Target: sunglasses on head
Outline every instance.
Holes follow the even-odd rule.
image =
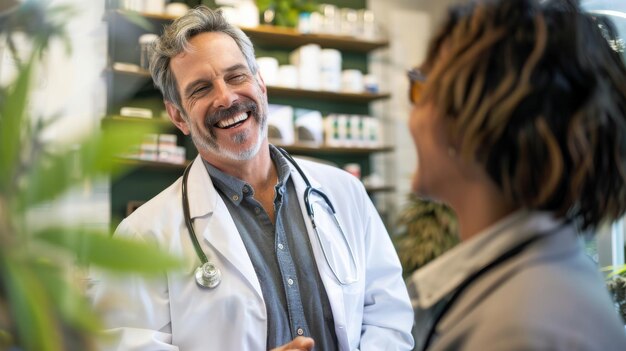
[[[424,88],[426,77],[421,70],[417,68],[413,68],[406,73],[408,77],[410,86],[409,93],[409,99],[412,104],[416,104],[416,103],[420,98]]]

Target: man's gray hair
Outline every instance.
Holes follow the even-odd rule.
[[[257,65],[253,46],[249,38],[238,28],[227,22],[220,10],[212,10],[205,6],[198,6],[185,14],[166,27],[162,36],[152,45],[153,51],[149,67],[154,83],[162,93],[164,100],[173,103],[176,108],[183,112],[181,97],[178,91],[176,80],[170,66],[170,62],[172,58],[188,49],[190,38],[205,32],[220,32],[232,37],[246,59],[248,67],[254,76],[257,72]]]

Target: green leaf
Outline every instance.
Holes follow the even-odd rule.
[[[272,0],[256,0],[256,4],[258,8],[260,13],[262,13],[266,10],[274,7],[274,1]]]
[[[182,263],[180,259],[165,252],[154,245],[125,238],[119,238],[92,231],[63,228],[51,228],[40,232],[35,235],[38,239],[77,254],[78,263],[84,265],[88,264],[119,272],[134,272],[146,274],[157,274],[181,267]]]
[[[152,23],[138,13],[137,12],[129,11],[121,11],[121,14],[130,22],[149,32],[153,32],[156,30],[155,29]]]
[[[128,169],[128,166],[115,161],[121,155],[129,152],[129,145],[139,145],[146,135],[161,132],[161,127],[157,124],[143,123],[125,124],[116,124],[108,126],[100,134],[85,142],[79,147],[79,156],[80,168],[86,178],[107,173],[115,176]]]
[[[25,113],[27,106],[27,99],[33,64],[32,56],[31,58],[19,73],[14,83],[9,89],[0,105],[0,189],[0,193],[7,193],[14,185],[12,182],[20,160],[20,154],[22,147],[22,138],[26,137],[22,132],[22,128],[25,123]]]
[[[128,150],[130,144],[138,144],[146,134],[158,132],[158,128],[156,125],[140,123],[126,126],[114,125],[108,127],[100,133],[77,145],[75,149],[50,155],[41,155],[28,171],[27,178],[21,194],[20,205],[21,209],[54,199],[84,179],[89,179],[101,175],[110,175],[115,177],[130,167],[114,160]]]
[[[27,350],[54,351],[63,351],[62,339],[56,325],[52,308],[45,289],[32,271],[25,265],[21,265],[19,261],[8,258],[10,260],[3,260],[3,285],[7,292],[10,307],[14,321],[16,325],[20,344]]]
[[[68,189],[72,185],[76,184],[76,179],[71,177],[71,172],[75,163],[72,159],[71,154],[63,154],[59,155],[41,155],[36,164],[32,165],[27,175],[26,183],[20,193],[20,210],[24,211],[26,207],[32,206],[45,201],[51,200]]]
[[[42,284],[50,299],[60,315],[62,320],[65,321],[74,327],[83,331],[96,332],[101,328],[100,318],[92,309],[90,304],[86,297],[79,293],[74,285],[77,282],[69,282],[64,278],[66,273],[60,267],[56,267],[41,261],[31,262],[32,271],[36,272],[37,278]]]
[[[601,270],[605,272],[612,271],[612,272],[608,274],[606,278],[611,278],[615,276],[620,276],[625,274],[626,272],[626,265],[621,265],[623,266],[614,267],[616,266],[611,266],[603,267]]]

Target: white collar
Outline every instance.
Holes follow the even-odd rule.
[[[468,277],[494,260],[504,252],[514,247],[531,236],[546,233],[559,226],[562,221],[555,219],[551,213],[545,212],[531,212],[524,210],[519,210],[509,215],[487,228],[477,235],[459,244],[414,273],[410,278],[415,285],[418,294],[417,299],[413,303],[423,309],[429,308],[453,291]]]

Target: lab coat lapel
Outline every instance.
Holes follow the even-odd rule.
[[[216,251],[228,261],[243,275],[258,295],[262,298],[261,288],[255,271],[244,244],[233,220],[226,206],[214,187],[200,156],[195,159],[190,171],[188,183],[188,193],[191,217],[202,247],[210,261],[212,252]],[[223,273],[229,270],[222,269]]]
[[[341,350],[350,350],[346,323],[343,289],[341,285],[337,282],[332,274],[320,274],[328,296],[332,311],[335,324],[335,329],[339,345]],[[291,176],[293,180],[298,197],[302,214],[305,219],[307,230],[317,266],[320,273],[328,271],[329,269],[326,263],[322,249],[307,211],[303,196],[306,189],[306,184],[294,166],[290,164],[291,168]],[[314,188],[324,191],[319,182],[308,174],[306,174],[309,181]],[[316,220],[327,220],[321,216],[316,216]],[[310,200],[314,200],[312,196]]]

